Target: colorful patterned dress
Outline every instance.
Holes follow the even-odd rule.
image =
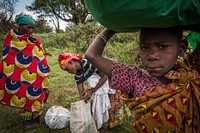
[[[120,63],[113,62],[112,69],[112,78],[110,84],[111,88],[118,88],[126,93],[121,94],[121,97],[126,103],[128,107],[134,110],[134,120],[131,127],[133,133],[183,133],[200,133],[200,68],[200,55],[199,57],[200,50],[200,46],[197,44],[197,48],[191,53],[183,60],[177,61],[173,69],[164,76],[172,81],[170,84],[165,85],[163,84],[155,78],[148,75],[146,71],[138,67],[128,67]]]
[[[165,85],[156,79],[148,75],[145,71],[138,67],[128,67],[122,64],[114,62],[112,68],[112,78],[110,84],[112,88],[117,88],[125,92],[120,97],[125,101],[127,105],[130,109],[134,110],[134,120],[132,124],[132,132],[137,133],[172,133],[199,133],[200,131],[200,74],[199,76],[200,70],[200,55],[199,57],[200,50],[200,46],[198,46],[197,49],[187,56],[187,58],[183,61],[178,61],[172,70],[164,76],[172,81],[170,84]]]
[[[15,30],[11,30],[6,36],[4,41],[3,48],[3,55],[2,60],[0,66],[0,104],[7,105],[15,107],[24,109],[31,112],[39,112],[42,105],[46,102],[48,95],[49,75],[50,69],[47,60],[45,56],[45,52],[40,42],[37,38],[33,38],[30,34],[21,34]]]
[[[160,133],[165,133],[169,132],[178,133],[199,133],[200,129],[199,127],[200,113],[200,89],[199,91],[200,82],[198,73],[186,65],[180,62],[177,62],[177,71],[172,70],[168,74],[164,75],[168,78],[173,80],[173,82],[167,85],[156,86],[145,92],[142,96],[135,98],[127,98],[126,95],[122,95],[122,99],[126,101],[126,103],[129,107],[135,111],[135,115],[134,116],[135,120],[132,124],[132,132],[149,133],[153,132]]]
[[[131,116],[131,113],[129,109],[126,105],[124,101],[120,99],[120,91],[118,90],[112,90],[110,89],[107,81],[93,94],[92,98],[93,102],[92,109],[94,119],[97,125],[98,130],[101,126],[106,127],[112,128],[123,123],[123,122]],[[85,59],[83,59],[79,61],[83,70],[82,71],[78,71],[76,75],[75,76],[76,83],[78,84],[82,83],[87,80],[90,87],[96,86],[97,82],[99,79],[93,78],[93,76],[96,77],[95,75],[97,74],[98,76],[99,71],[91,64]],[[107,121],[104,123],[102,123],[102,121]],[[109,120],[106,119],[109,117]],[[89,79],[92,78],[94,79]]]

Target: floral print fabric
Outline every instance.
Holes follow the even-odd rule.
[[[129,67],[123,64],[117,62],[113,62],[112,67],[112,75],[111,79],[109,83],[111,88],[117,88],[122,91],[130,93],[135,97],[141,96],[142,94],[154,86],[163,84],[155,78],[152,77],[148,75],[148,73],[144,70],[138,67]]]

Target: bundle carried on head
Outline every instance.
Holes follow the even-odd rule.
[[[139,30],[141,27],[160,28],[178,26],[182,27],[187,30],[191,30],[195,31],[200,32],[200,0],[85,0],[85,4],[87,8],[96,21],[97,21],[104,26],[115,31],[120,32],[131,32]]]

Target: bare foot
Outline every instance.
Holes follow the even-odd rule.
[[[37,127],[36,126],[34,122],[30,120],[28,121],[24,121],[24,124],[25,128],[29,129],[33,129]]]

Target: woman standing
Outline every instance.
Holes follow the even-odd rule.
[[[41,108],[46,101],[48,96],[49,75],[50,69],[46,57],[45,58],[46,53],[39,39],[33,37],[32,33],[35,27],[35,22],[33,18],[26,16],[17,16],[15,21],[18,26],[18,29],[13,29],[9,31],[4,40],[3,47],[3,55],[2,60],[0,66],[0,104],[8,105],[10,106],[25,109],[21,114],[27,121],[33,120],[40,117],[41,112]],[[31,127],[33,126],[31,123]]]

